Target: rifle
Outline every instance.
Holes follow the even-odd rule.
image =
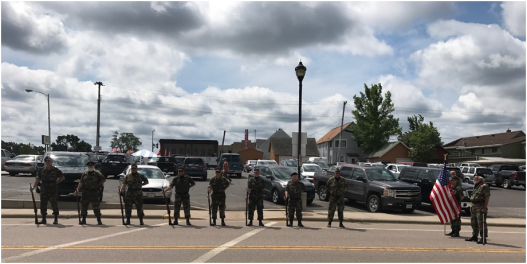
[[[483,213],[483,233],[482,231],[483,235],[482,239],[483,243],[481,244],[485,245],[486,243],[485,225],[486,219],[486,213]]]
[[[290,225],[289,224],[289,219],[288,208],[288,204],[289,196],[288,196],[285,201],[285,205],[286,221],[286,226]]]
[[[37,224],[38,225],[37,210],[36,204],[33,191],[32,188],[31,182],[30,184],[30,190],[32,197],[33,204],[35,216],[35,224]]]
[[[246,227],[248,224],[248,203],[249,197],[249,193],[247,190],[246,195],[247,198],[246,203],[245,213],[245,217]]]
[[[78,194],[77,191],[75,194],[77,205],[78,216],[79,220],[79,224],[82,222],[81,219],[80,213],[79,200]]]
[[[209,210],[209,225],[212,226],[211,214],[211,210],[210,199],[209,194],[210,194],[208,190],[207,191],[208,204]]]
[[[164,190],[162,191],[165,201],[165,203],[166,205],[169,218],[169,225],[172,225],[171,219],[169,206],[168,201],[166,197],[165,191]]]
[[[120,193],[119,194],[120,186],[118,186],[118,193],[120,200],[120,204],[122,217],[122,221],[123,225],[125,225],[124,216],[123,208],[122,197]]]

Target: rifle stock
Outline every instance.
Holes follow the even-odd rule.
[[[212,226],[211,213],[210,197],[208,196],[210,195],[207,189],[208,206],[209,208],[209,225]]]
[[[34,196],[34,193],[33,192],[31,182],[30,184],[30,190],[32,198],[33,205],[34,209],[35,219],[35,224],[38,224],[37,210],[36,203]]]
[[[121,213],[122,217],[122,221],[123,225],[125,224],[124,217],[123,207],[122,198],[121,194],[119,193],[120,187],[119,185],[118,188],[118,193],[120,200]]]
[[[288,208],[288,203],[289,197],[287,197],[285,201],[285,205],[286,221],[286,227],[289,223],[289,219]]]
[[[245,217],[246,227],[248,224],[248,203],[249,197],[249,193],[247,190],[246,195],[247,198],[246,203],[245,213]]]

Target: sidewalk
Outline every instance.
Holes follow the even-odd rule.
[[[344,211],[344,222],[353,223],[385,223],[408,224],[418,224],[441,225],[437,216],[433,215],[428,216],[418,215],[403,215],[376,213],[348,212]],[[513,227],[526,228],[526,220],[515,218],[488,218],[487,222],[489,226]],[[1,209],[1,218],[34,218],[34,210],[25,208],[27,209]],[[303,212],[303,221],[327,221],[327,210],[314,210],[312,211]],[[264,210],[264,221],[286,221],[284,210]],[[168,219],[168,215],[166,210],[153,209],[149,210],[145,209],[145,219]],[[102,209],[102,218],[121,218],[121,209]],[[191,219],[209,220],[208,210],[191,210]],[[237,220],[245,220],[245,211],[226,211],[226,219]],[[78,218],[77,210],[65,209],[60,211],[60,218]],[[462,218],[463,225],[470,225],[470,219],[466,217]],[[94,218],[93,212],[90,207],[88,214],[88,218]],[[132,212],[132,217],[136,217],[135,206]],[[339,221],[335,213],[335,215],[334,221]],[[173,211],[171,207],[171,216],[173,220]],[[37,218],[41,218],[40,213]]]

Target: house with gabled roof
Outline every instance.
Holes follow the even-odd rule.
[[[269,160],[275,160],[279,164],[281,160],[288,159],[296,159],[299,157],[293,156],[293,145],[292,138],[269,138],[269,147],[268,151],[270,156]],[[318,151],[315,138],[307,138],[306,151],[306,155],[301,158],[305,162],[311,157],[319,157],[319,151]]]
[[[477,160],[478,157],[495,157],[525,159],[526,155],[526,151],[525,146],[526,136],[524,132],[520,130],[516,131],[512,131],[509,129],[502,133],[498,133],[460,138],[444,145],[443,148],[449,152],[449,158],[450,162],[457,162],[469,160]]]
[[[287,133],[280,128],[275,132],[269,138],[260,144],[257,149],[263,152],[263,159],[269,160],[270,158],[270,154],[269,149],[270,139],[275,138],[288,138],[291,142],[292,138]]]
[[[317,147],[320,153],[321,157],[327,158],[329,164],[339,162],[339,161],[349,163],[355,163],[359,161],[365,161],[369,157],[363,150],[358,142],[356,142],[353,136],[349,131],[349,128],[355,124],[354,122],[350,122],[343,125],[342,130],[342,144],[339,140],[341,132],[341,126],[336,127],[332,129],[317,141]],[[340,157],[336,157],[338,152]],[[340,148],[340,154],[338,149]]]
[[[385,162],[395,163],[403,159],[408,161],[408,157],[410,148],[400,141],[396,141],[394,142],[389,142],[385,144],[378,150],[372,153],[368,157],[368,162],[387,161]]]

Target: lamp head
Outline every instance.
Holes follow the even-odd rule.
[[[26,93],[27,91],[28,93],[34,91],[30,89],[25,89]]]
[[[300,60],[299,64],[295,69],[296,74],[299,81],[302,81],[305,75],[306,70],[307,70],[305,66],[303,65],[301,61]]]

